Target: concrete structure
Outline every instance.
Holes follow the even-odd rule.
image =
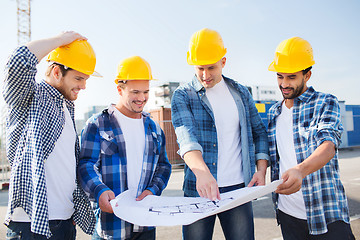
[[[149,95],[149,99],[145,107],[145,110],[149,112],[153,109],[157,109],[162,107],[169,108],[171,107],[171,100],[173,93],[175,90],[180,84],[179,82],[159,82],[157,86],[152,86],[150,89]]]

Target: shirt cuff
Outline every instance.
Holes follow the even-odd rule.
[[[257,153],[255,156],[256,161],[261,159],[269,161],[269,155],[265,153]]]
[[[191,144],[187,144],[182,146],[181,147],[178,151],[178,154],[181,156],[182,160],[184,156],[187,152],[191,151],[195,151],[197,150],[201,152],[202,153],[203,153],[203,149],[201,145],[198,143],[189,143]]]
[[[319,146],[325,141],[330,141],[334,143],[336,149],[337,148],[338,148],[341,143],[341,139],[336,137],[334,133],[331,131],[320,131],[316,136],[317,147],[318,146]]]

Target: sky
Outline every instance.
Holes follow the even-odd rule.
[[[119,101],[114,81],[117,65],[123,59],[137,54],[149,62],[154,76],[159,81],[151,83],[157,85],[167,81],[184,82],[190,81],[194,73],[193,67],[186,64],[186,55],[190,38],[193,33],[205,27],[218,31],[222,36],[227,52],[227,62],[222,74],[246,85],[277,86],[276,73],[266,70],[273,59],[276,47],[282,41],[290,37],[299,36],[309,41],[313,48],[315,63],[308,86],[313,86],[316,90],[333,94],[347,104],[360,104],[360,77],[358,73],[360,66],[360,0],[305,0],[299,1],[277,0],[181,0],[177,1],[165,0],[85,0],[64,0],[60,1],[48,0],[31,0],[31,40],[53,37],[64,31],[71,30],[76,31],[87,37],[96,52],[97,60],[96,71],[102,74],[103,78],[91,77],[87,82],[87,88],[80,93],[76,105],[76,119],[81,118],[91,105],[107,105]],[[17,0],[0,0],[0,58],[1,78],[4,79],[3,71],[9,55],[17,46]],[[43,59],[38,66],[37,81],[43,79],[47,64]],[[0,104],[5,105],[1,95]]]

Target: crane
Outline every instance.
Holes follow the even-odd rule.
[[[18,45],[21,45],[26,43],[30,41],[31,39],[31,8],[30,1],[32,0],[17,0],[17,27],[18,31],[17,33],[18,41]]]

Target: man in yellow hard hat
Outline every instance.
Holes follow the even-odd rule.
[[[340,180],[338,161],[338,148],[341,142],[341,134],[343,129],[338,101],[335,96],[315,91],[313,87],[306,86],[312,75],[311,69],[314,64],[313,51],[309,42],[299,37],[294,37],[285,40],[279,44],[276,50],[274,61],[269,65],[269,70],[277,73],[277,80],[284,99],[272,106],[268,113],[268,128],[271,168],[271,180],[283,179],[283,183],[278,188],[274,194],[274,200],[278,220],[280,224],[284,240],[305,239],[354,239],[349,222],[348,205],[343,185]]]
[[[246,87],[233,80],[222,75],[222,71],[226,63],[226,49],[219,33],[213,30],[205,28],[193,34],[191,39],[187,58],[188,64],[194,65],[195,73],[192,81],[178,88],[174,93],[172,99],[172,120],[180,149],[179,153],[186,163],[183,188],[185,196],[194,197],[203,197],[213,200],[220,199],[220,194],[242,188],[246,186],[265,185],[265,175],[268,162],[268,144],[266,130],[255,106],[253,99]],[[219,214],[218,215],[226,239],[254,239],[254,230],[252,204],[250,202]],[[212,239],[214,225],[216,214],[183,227],[183,238],[198,240]],[[258,172],[254,172],[256,164]]]
[[[149,96],[149,81],[153,79],[149,63],[139,56],[135,56],[124,59],[118,66],[118,73],[115,81],[120,98],[117,104],[113,104],[98,114],[89,119],[82,133],[79,174],[83,188],[87,192],[94,203],[97,220],[96,230],[92,239],[126,239],[149,240],[155,239],[155,227],[142,227],[134,225],[119,218],[114,215],[110,202],[114,197],[127,190],[133,191],[137,201],[141,200],[148,195],[160,195],[167,184],[171,173],[171,166],[168,160],[165,147],[165,135],[159,125],[151,119],[149,114],[143,111]]]
[[[84,37],[78,33],[69,31],[54,37],[30,42],[24,46],[18,47],[11,56],[6,66],[6,76],[4,84],[3,95],[8,108],[7,129],[7,155],[11,168],[8,208],[5,224],[8,226],[7,239],[66,239],[75,239],[76,235],[75,223],[79,225],[85,233],[92,234],[95,223],[95,217],[91,209],[90,201],[77,182],[76,171],[78,161],[79,145],[74,122],[74,102],[77,98],[80,90],[85,89],[86,81],[94,71],[96,59],[93,49]],[[40,60],[49,53],[50,65],[47,70],[45,80],[39,83],[35,81],[36,67]]]

